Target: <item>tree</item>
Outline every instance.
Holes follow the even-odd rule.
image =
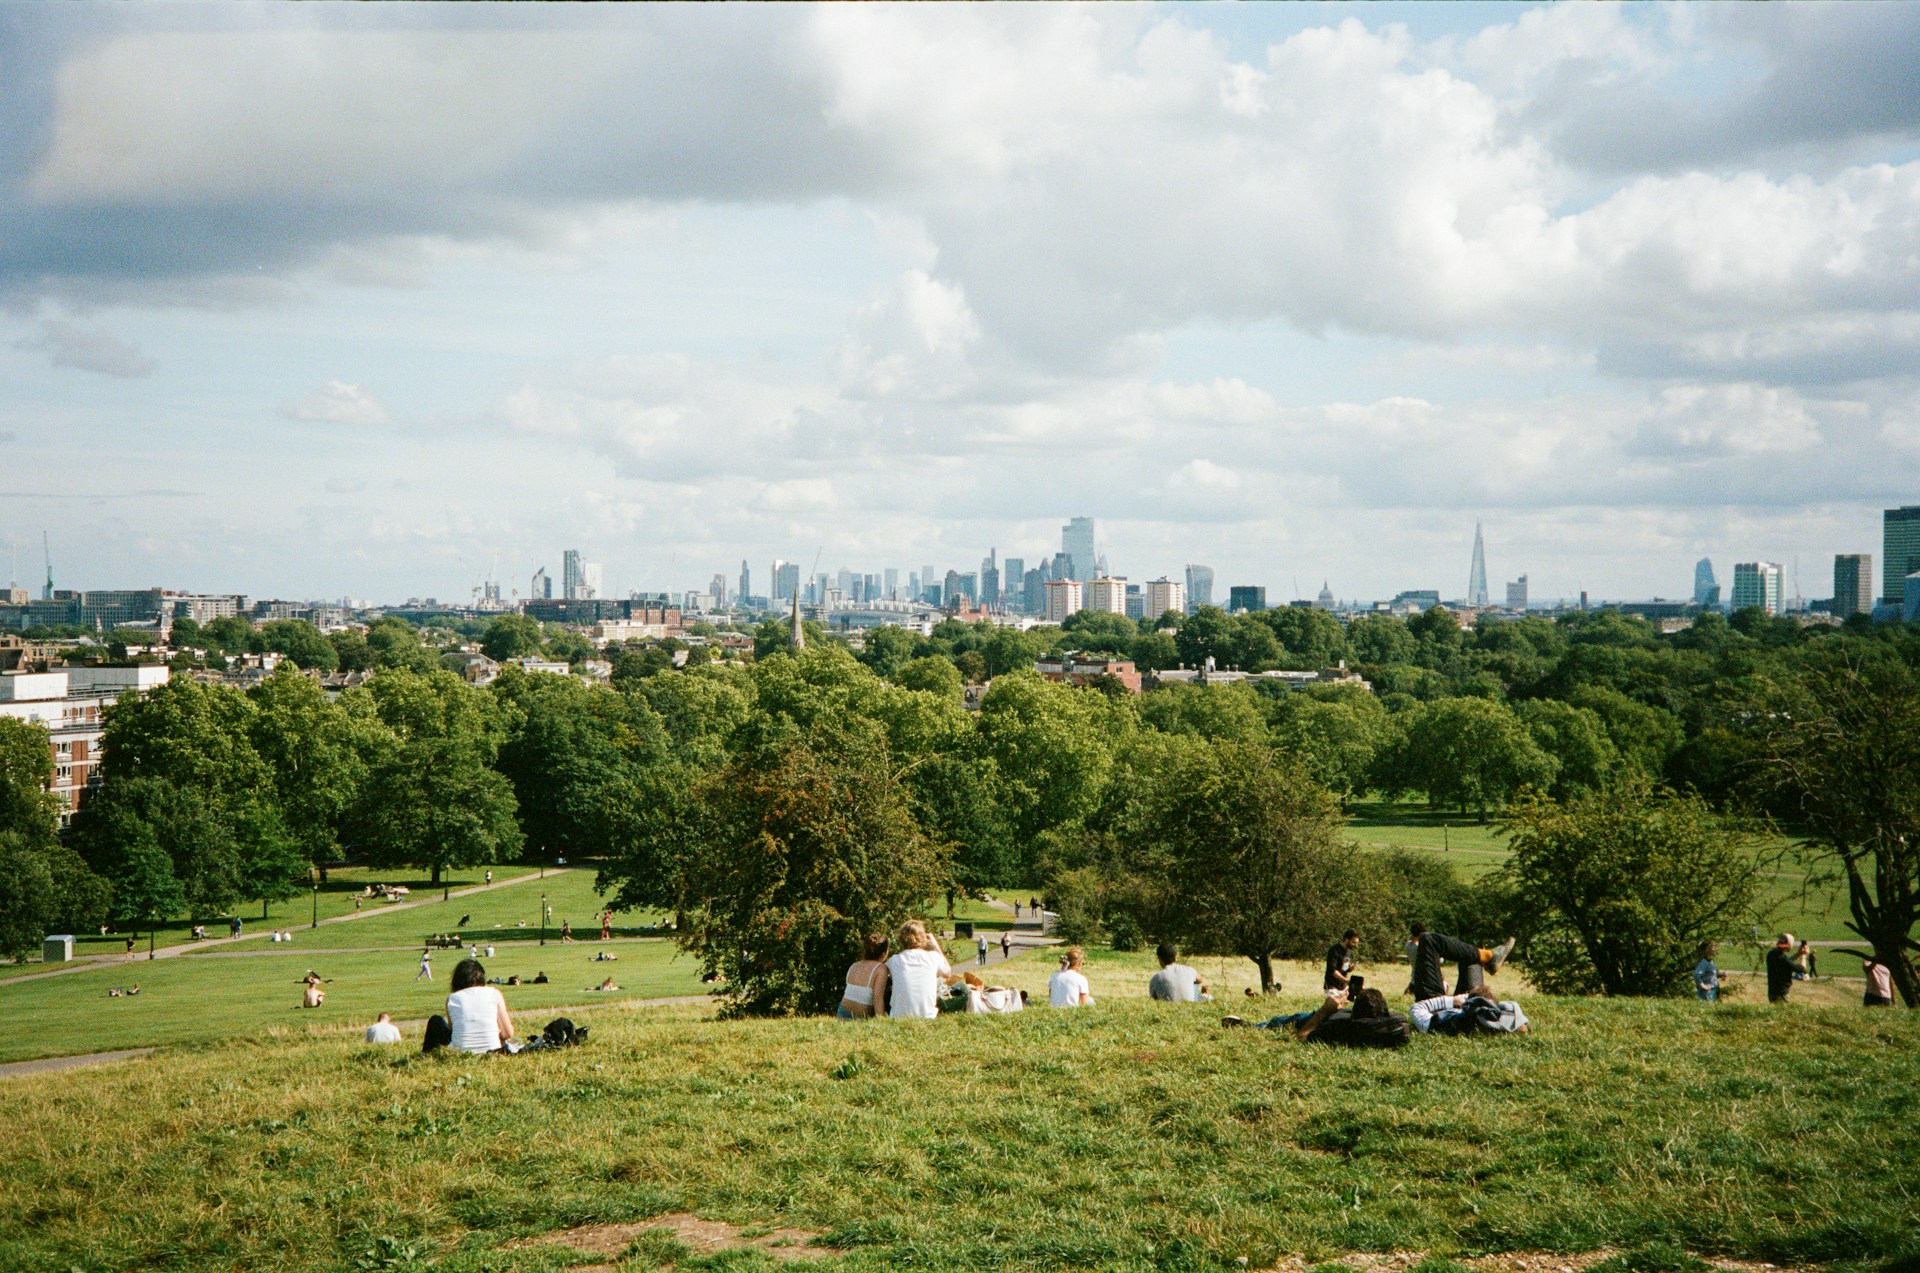
[[[247,693],[255,709],[250,718],[250,740],[272,780],[287,827],[306,860],[320,867],[337,856],[344,820],[357,797],[366,772],[366,757],[373,744],[364,721],[356,721],[343,706],[332,700],[316,682],[284,665]]]
[[[542,628],[538,620],[524,614],[508,614],[494,617],[489,623],[481,640],[481,650],[488,658],[498,662],[541,654],[543,650]]]
[[[1081,610],[1067,617],[1061,624],[1061,635],[1058,644],[1061,648],[1126,656],[1138,635],[1138,628],[1133,620],[1124,615],[1105,611]]]
[[[1239,954],[1257,965],[1265,993],[1274,990],[1273,961],[1288,955],[1313,955],[1376,903],[1369,889],[1356,888],[1355,850],[1341,842],[1339,817],[1332,796],[1297,765],[1260,745],[1222,740],[1179,752],[1155,774],[1139,818],[1136,841],[1141,851],[1166,865],[1173,896],[1179,900],[1168,916],[1191,949]]]
[[[1453,805],[1464,812],[1471,805],[1482,813],[1510,799],[1524,786],[1549,787],[1557,772],[1557,763],[1539,747],[1515,713],[1501,703],[1476,698],[1459,698],[1423,703],[1400,719],[1397,737],[1383,750],[1375,772],[1380,786],[1393,791],[1422,790],[1434,806]]]
[[[1763,882],[1763,864],[1751,838],[1714,816],[1702,800],[1657,789],[1637,774],[1565,802],[1531,792],[1509,807],[1500,827],[1512,837],[1512,854],[1499,873],[1500,882],[1513,891],[1517,925],[1531,981],[1546,992],[1652,996],[1686,994],[1699,944],[1746,930]]]
[[[1170,684],[1142,697],[1139,716],[1143,725],[1168,733],[1190,733],[1210,739],[1228,738],[1251,742],[1266,742],[1267,724],[1253,693],[1242,684]]]
[[[45,788],[54,776],[49,736],[44,727],[0,716],[0,954],[23,960],[46,933],[59,930],[74,931],[97,923],[104,916],[108,887],[70,850],[55,841],[59,803]]]
[[[406,620],[386,615],[370,624],[365,639],[372,653],[374,666],[382,668],[403,668],[418,672],[431,671],[439,666],[439,652],[427,648],[422,642],[420,631]]]
[[[1031,854],[1047,832],[1073,828],[1095,807],[1111,771],[1117,735],[1132,723],[1114,714],[1129,709],[1104,697],[1046,681],[1031,672],[997,678],[982,701],[977,723],[982,753],[994,762],[1002,779],[1002,808],[1013,840]]]
[[[1391,726],[1386,709],[1374,696],[1363,691],[1320,697],[1291,694],[1270,729],[1275,749],[1295,757],[1315,780],[1333,792],[1344,805],[1367,789],[1379,751],[1390,736]]]
[[[58,804],[48,789],[55,775],[50,735],[43,726],[0,716],[0,831],[14,831],[36,843],[50,839],[57,824]]]
[[[1142,634],[1133,644],[1131,655],[1137,669],[1143,672],[1164,670],[1175,667],[1179,661],[1179,651],[1174,634],[1164,629]]]
[[[1269,628],[1285,651],[1286,662],[1296,669],[1313,670],[1332,667],[1348,654],[1347,637],[1338,620],[1326,611],[1315,608],[1289,606],[1257,613],[1253,618]]]
[[[865,635],[862,649],[857,656],[859,660],[881,677],[890,678],[909,661],[914,658],[921,639],[917,634],[897,626],[889,624],[869,630]]]
[[[258,635],[248,620],[238,616],[224,616],[208,622],[201,630],[201,636],[211,646],[229,653],[247,653],[256,651]]]
[[[961,699],[964,685],[961,675],[951,660],[939,655],[933,655],[909,661],[897,670],[892,679],[904,688],[928,692],[957,702]]]
[[[366,638],[365,634],[357,630],[350,629],[328,634],[328,640],[336,652],[337,669],[343,672],[362,672],[371,670],[374,665],[374,653]]]
[[[1352,621],[1347,632],[1347,639],[1354,658],[1359,663],[1374,666],[1412,663],[1415,657],[1416,643],[1405,622],[1391,615],[1364,615]]]
[[[679,936],[680,945],[697,953],[706,972],[723,974],[731,1011],[738,1014],[827,1013],[840,998],[845,967],[859,957],[861,938],[871,931],[887,932],[920,909],[945,886],[945,858],[912,817],[908,795],[879,731],[859,722],[829,724],[747,754],[703,783],[695,807],[703,811],[698,868],[681,875],[678,905],[693,921]]]
[[[304,620],[276,620],[266,624],[258,636],[263,650],[282,654],[302,669],[330,671],[338,665],[338,652],[313,624]]]
[[[1602,786],[1618,765],[1618,755],[1601,719],[1595,712],[1555,700],[1543,699],[1523,703],[1515,710],[1538,746],[1557,763],[1549,794],[1561,797]]]
[[[1202,606],[1189,616],[1176,631],[1174,638],[1180,664],[1201,669],[1209,658],[1215,659],[1216,666],[1226,667],[1230,657],[1230,639],[1232,622],[1222,609],[1211,606]]]
[[[1898,659],[1884,658],[1814,668],[1775,690],[1767,711],[1753,714],[1760,738],[1754,783],[1783,805],[1801,826],[1816,868],[1828,879],[1837,876],[1846,883],[1849,911],[1846,926],[1870,945],[1876,959],[1888,966],[1904,1006],[1920,1008],[1920,978],[1912,964],[1920,921],[1920,676]]]

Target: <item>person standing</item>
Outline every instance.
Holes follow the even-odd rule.
[[[1090,993],[1090,984],[1083,971],[1084,951],[1080,946],[1069,947],[1063,958],[1061,969],[1049,979],[1050,1006],[1056,1008],[1074,1008],[1094,1005],[1094,1000]]]
[[[977,952],[977,966],[986,966],[989,949],[989,943],[983,933],[978,935],[976,940]]]
[[[1866,988],[1863,1000],[1863,1006],[1893,1006],[1891,968],[1870,955],[1863,962],[1863,972],[1866,977]]]
[[[1804,979],[1817,979],[1817,953],[1808,940],[1802,940],[1799,944],[1796,953],[1796,962],[1800,969]]]
[[[432,981],[431,952],[431,944],[424,946],[421,956],[419,968],[415,977],[416,982],[422,979]]]
[[[1765,961],[1769,1001],[1773,1003],[1786,1003],[1793,982],[1799,970],[1790,952],[1794,945],[1794,937],[1789,933],[1781,933],[1773,948],[1768,953]]]
[[[1329,994],[1336,992],[1345,993],[1348,989],[1356,951],[1360,942],[1359,936],[1355,930],[1347,929],[1341,939],[1330,947],[1326,957],[1323,979],[1323,991]]]
[[[611,939],[611,919],[612,913],[610,909],[602,912],[600,917],[601,929],[601,941],[607,941]]]
[[[490,868],[485,871],[485,884],[490,886],[493,881],[493,874]]]
[[[1697,962],[1693,972],[1693,981],[1697,998],[1703,1001],[1716,1002],[1721,983],[1721,975],[1716,965],[1717,943],[1709,941],[1702,943],[1697,953]]]

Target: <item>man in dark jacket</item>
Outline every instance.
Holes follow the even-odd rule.
[[[1766,958],[1766,969],[1769,1001],[1775,1003],[1785,1003],[1793,982],[1799,971],[1791,955],[1794,939],[1791,933],[1782,933]]]

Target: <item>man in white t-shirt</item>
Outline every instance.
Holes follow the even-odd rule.
[[[1050,1006],[1056,1008],[1073,1008],[1093,1005],[1094,1001],[1090,993],[1090,985],[1082,970],[1084,963],[1084,951],[1079,946],[1068,948],[1063,960],[1062,968],[1051,977],[1049,982]]]
[[[894,942],[899,951],[885,962],[890,981],[886,1016],[931,1019],[938,1016],[938,1002],[941,984],[958,981],[937,941],[929,934],[921,921],[915,920],[901,925]]]
[[[383,1011],[379,1015],[377,1021],[367,1028],[364,1041],[368,1043],[381,1044],[399,1043],[403,1038],[398,1027],[392,1023],[390,1012]]]

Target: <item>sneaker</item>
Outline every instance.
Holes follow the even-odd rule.
[[[1229,1015],[1222,1018],[1221,1023],[1223,1027],[1243,1027],[1246,1023],[1242,1018],[1236,1015]]]
[[[1509,957],[1517,942],[1517,938],[1510,936],[1503,944],[1494,949],[1491,963],[1485,968],[1488,975],[1496,974]]]

